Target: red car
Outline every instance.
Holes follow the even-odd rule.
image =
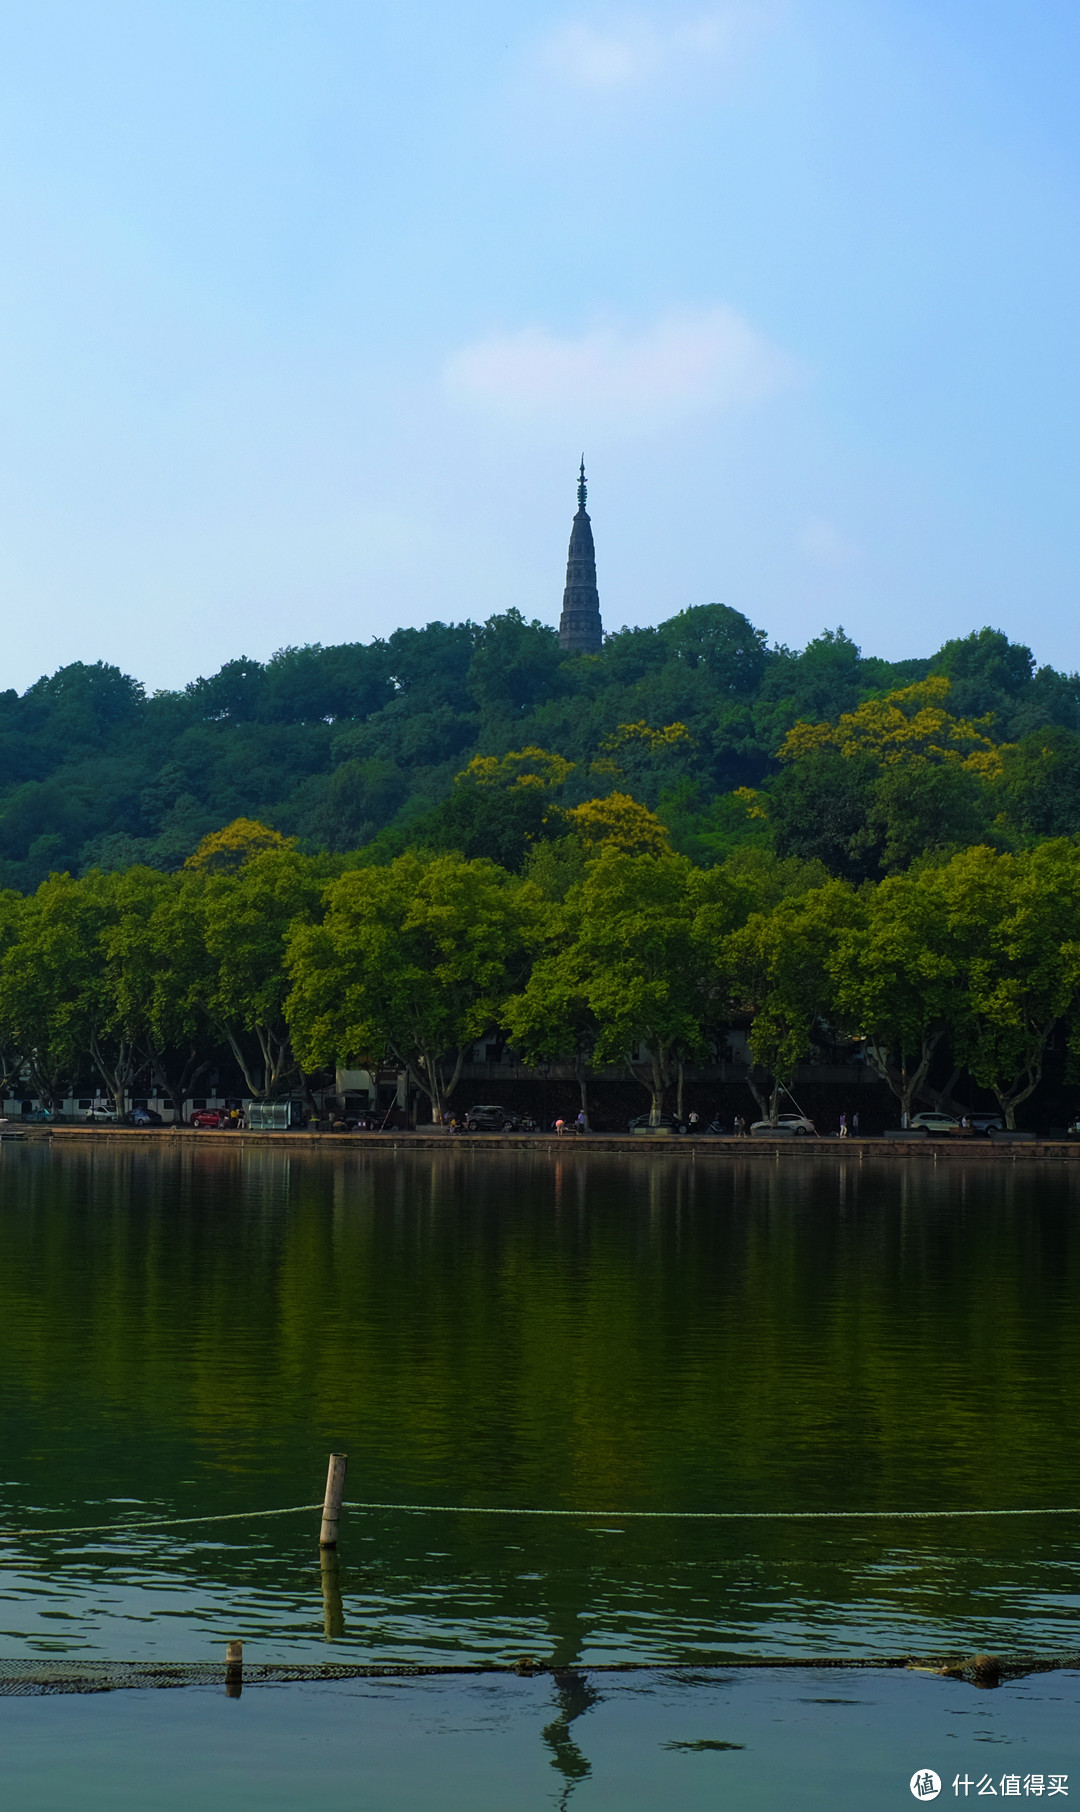
[[[229,1115],[227,1110],[215,1110],[203,1109],[194,1111],[190,1117],[190,1125],[198,1129],[218,1129],[229,1124]]]

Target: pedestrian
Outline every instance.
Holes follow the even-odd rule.
[[[848,1125],[846,1112],[841,1112],[839,1123],[839,1135],[842,1140],[848,1136]]]
[[[852,1114],[851,1128],[852,1136],[859,1137],[859,1114],[857,1108]]]
[[[578,1133],[584,1135],[587,1130],[587,1120],[584,1108],[579,1111],[576,1123]]]
[[[559,1117],[554,1122],[554,1129],[557,1135],[561,1136],[563,1133],[565,1124],[563,1118]]]
[[[688,1117],[688,1130],[693,1135],[697,1130],[699,1120],[699,1116],[695,1111],[691,1111]]]
[[[733,1128],[735,1137],[742,1137],[744,1129],[744,1121],[742,1116],[737,1114],[734,1119]]]

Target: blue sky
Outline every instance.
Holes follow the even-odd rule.
[[[154,686],[177,685],[239,653],[263,657],[284,644],[365,639],[405,624],[518,609],[557,621],[578,456],[585,448],[605,624],[657,622],[687,604],[724,600],[790,646],[841,622],[868,651],[899,658],[991,622],[1065,669],[1080,666],[1080,299],[1078,233],[1080,10],[1059,0],[721,0],[718,5],[362,4],[360,0],[38,0],[0,7],[4,55],[0,75],[0,684],[21,687],[69,659],[114,660]]]

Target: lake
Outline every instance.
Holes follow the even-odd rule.
[[[713,1669],[742,1657],[868,1658],[993,1649],[1075,1651],[1079,1526],[1075,1518],[980,1517],[960,1521],[622,1520],[617,1512],[779,1512],[1042,1509],[1078,1502],[1080,1205],[1073,1166],[954,1161],[643,1152],[331,1151],[327,1155],[147,1141],[0,1146],[0,1659],[208,1661],[239,1635],[251,1660],[481,1662],[528,1655],[571,1671],[621,1661]],[[410,1509],[346,1510],[336,1568],[320,1568],[317,1511],[268,1518],[254,1514],[320,1500],[330,1450],[349,1452],[348,1498]],[[612,1512],[587,1518],[449,1513],[424,1505]],[[236,1515],[240,1520],[121,1533],[124,1521]]]

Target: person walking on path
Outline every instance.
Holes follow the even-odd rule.
[[[583,1107],[579,1112],[576,1123],[577,1131],[579,1134],[583,1135],[588,1131],[586,1115]]]
[[[839,1125],[839,1135],[841,1139],[848,1137],[848,1125],[846,1113],[841,1111]]]
[[[859,1133],[859,1114],[857,1108],[853,1113],[851,1123],[851,1132],[853,1137],[858,1137]]]

